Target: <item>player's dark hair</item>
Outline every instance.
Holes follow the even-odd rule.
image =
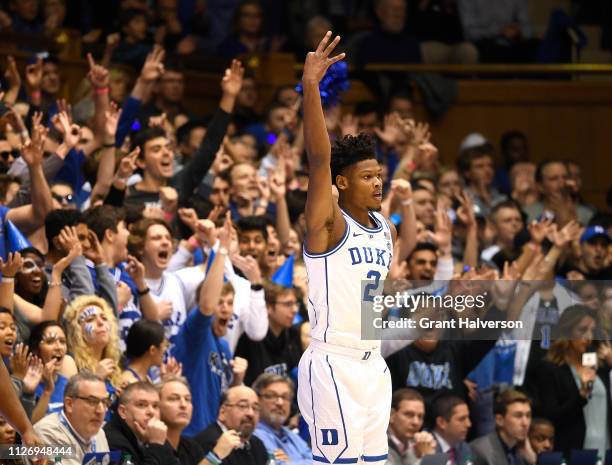
[[[361,133],[356,136],[347,135],[333,143],[331,153],[331,165],[332,183],[335,184],[337,175],[342,175],[345,169],[363,160],[376,159],[375,142],[368,134]]]
[[[463,404],[467,404],[465,400],[455,395],[451,394],[443,394],[436,398],[433,404],[432,408],[432,412],[434,420],[441,416],[444,420],[448,422],[452,418],[454,409],[458,406]]]
[[[402,401],[419,401],[425,403],[423,396],[419,392],[414,389],[410,388],[400,388],[393,392],[391,406],[391,408],[397,410]]]
[[[265,217],[261,216],[256,216],[248,216],[242,217],[238,220],[237,225],[238,230],[239,234],[251,231],[260,231],[267,242],[268,238],[267,227],[267,222]]]

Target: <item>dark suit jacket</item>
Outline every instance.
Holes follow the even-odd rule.
[[[167,443],[164,445],[152,444],[142,447],[140,446],[134,433],[122,419],[116,412],[104,427],[104,431],[109,445],[109,450],[118,450],[122,452],[122,455],[128,454],[132,456],[132,460],[135,465],[179,465],[179,460],[175,455],[171,445]]]
[[[268,458],[268,454],[265,446],[260,439],[252,435],[246,447],[233,450],[223,461],[223,465],[266,465]],[[205,454],[212,450],[222,433],[222,428],[215,422],[196,435],[193,439],[203,448]]]
[[[535,415],[547,418],[555,424],[555,446],[568,458],[572,449],[582,449],[586,432],[586,424],[583,409],[588,400],[581,396],[570,367],[566,364],[560,366],[545,360],[539,363],[533,377],[526,379],[525,389],[536,398],[533,408]],[[597,374],[606,388],[608,408],[608,431],[612,431],[612,406],[610,400],[610,367],[604,366],[599,369]]]
[[[471,448],[465,441],[458,444],[455,448],[455,465],[463,465],[469,460],[473,460],[473,453]],[[436,447],[435,451],[437,455],[443,453],[441,446],[436,435],[432,433],[436,442]]]
[[[509,465],[505,449],[496,431],[473,441],[469,444],[473,452],[474,462],[475,465]],[[522,458],[517,456],[517,460],[515,461],[515,465],[528,465]]]

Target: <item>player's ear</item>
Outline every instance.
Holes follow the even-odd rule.
[[[345,176],[341,175],[337,175],[336,180],[336,185],[339,191],[344,190],[348,187],[348,180]]]

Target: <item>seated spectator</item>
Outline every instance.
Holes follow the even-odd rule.
[[[506,199],[505,195],[502,194],[492,185],[494,174],[493,145],[487,143],[462,150],[457,161],[457,166],[466,183],[466,191],[471,197],[474,203],[476,209],[476,213],[486,217],[495,205]]]
[[[436,443],[436,453],[443,453],[448,454],[452,465],[460,465],[468,463],[472,460],[472,452],[469,445],[465,442],[471,425],[469,408],[467,403],[462,399],[458,397],[450,395],[443,395],[436,399],[433,405],[433,416],[435,423],[433,433]]]
[[[227,465],[265,465],[268,461],[268,454],[264,443],[253,434],[259,421],[260,409],[259,400],[254,390],[244,385],[231,388],[224,393],[222,397],[217,421],[213,423],[195,437],[195,441],[199,444],[207,455],[212,453],[210,463],[222,462]]]
[[[111,403],[103,379],[88,371],[84,371],[71,377],[66,386],[64,393],[64,407],[61,412],[49,414],[34,425],[34,429],[44,442],[48,444],[59,444],[71,446],[73,455],[69,457],[63,457],[62,464],[79,465],[83,462],[84,455],[91,452],[109,452],[109,447],[105,433],[102,428],[105,415]]]
[[[393,392],[389,427],[387,432],[389,447],[389,453],[386,465],[417,465],[422,457],[434,453],[435,449],[435,441],[431,433],[422,430],[425,416],[425,406],[423,397],[418,391],[408,388],[401,388]]]
[[[534,417],[531,422],[531,425],[529,431],[529,439],[531,447],[537,456],[538,455],[544,452],[550,452],[554,450],[555,429],[554,425],[550,420],[540,417]]]
[[[572,196],[572,187],[569,178],[569,174],[565,163],[559,160],[546,160],[538,164],[535,175],[537,187],[541,196],[541,200],[523,209],[528,216],[528,223],[538,218],[546,211],[552,212],[555,216],[555,221],[559,226],[563,226],[571,220],[576,220],[583,225],[587,225],[592,215],[592,211],[583,206],[576,203]]]
[[[590,349],[591,345],[601,330],[598,326],[598,317],[594,311],[582,305],[575,305],[566,309],[555,328],[554,339],[550,346],[546,360],[542,361],[533,376],[526,378],[526,388],[537,400],[535,413],[551,420],[555,426],[555,442],[557,450],[561,450],[567,458],[572,449],[598,449],[600,457],[604,455],[609,442],[610,426],[610,387],[609,380],[610,364],[609,357],[603,357],[596,367],[583,365],[582,355]]]
[[[269,327],[266,337],[261,341],[254,341],[244,334],[239,341],[235,352],[236,356],[245,358],[248,362],[248,367],[244,380],[247,385],[251,385],[256,378],[263,373],[271,373],[283,376],[288,376],[293,368],[298,365],[300,352],[300,345],[290,330],[299,307],[294,288],[284,288],[278,285],[272,284],[265,287],[265,296],[268,313]]]
[[[76,365],[79,370],[88,370],[98,376],[105,381],[109,394],[113,395],[115,391],[121,384],[121,372],[119,366],[121,354],[119,346],[119,338],[116,318],[112,310],[104,300],[95,296],[82,296],[73,300],[64,313],[64,317],[67,327],[67,339],[69,351],[74,355]]]
[[[164,356],[168,347],[168,341],[165,336],[164,327],[159,322],[142,319],[135,322],[129,329],[126,339],[126,346],[125,355],[129,361],[125,369],[122,374],[122,384],[129,384],[142,381],[152,381],[149,375],[149,370],[154,367],[162,367]]]
[[[306,465],[312,463],[312,452],[307,443],[298,435],[285,426],[289,418],[294,397],[294,385],[290,378],[274,374],[264,373],[257,378],[253,384],[253,388],[259,396],[261,405],[260,419],[254,434],[263,441],[269,454],[279,461],[288,463]]]
[[[32,420],[36,422],[48,414],[59,412],[63,409],[64,390],[70,378],[78,372],[74,359],[67,352],[67,341],[63,327],[56,321],[45,321],[33,327],[30,334],[29,345],[32,354],[40,358],[45,366],[44,381],[40,383],[36,390],[38,401],[32,415]]]
[[[478,49],[481,61],[485,63],[511,63],[532,62],[536,61],[538,49],[538,41],[531,38],[533,33],[528,10],[528,2],[524,0],[513,0],[500,5],[494,5],[484,0],[458,0],[459,12],[461,18],[466,39],[472,41]]]
[[[496,425],[496,431],[474,440],[469,445],[473,452],[476,463],[484,465],[527,465],[520,449],[527,439],[531,420],[531,402],[526,395],[516,390],[508,389],[497,396],[494,403],[494,409]]]
[[[472,43],[464,41],[462,26],[458,11],[457,0],[428,0],[424,1],[413,0],[409,1],[408,28],[421,42],[421,51],[424,63],[430,63],[473,64],[478,62],[478,51]]]
[[[205,457],[205,454],[198,442],[182,434],[184,430],[191,421],[193,406],[190,387],[186,379],[181,377],[170,376],[163,379],[159,387],[159,399],[160,419],[167,427],[167,440],[173,448],[174,455],[181,465],[199,465]]]
[[[167,427],[160,419],[160,397],[156,387],[145,381],[139,381],[128,386],[121,394],[116,412],[112,415],[111,420],[103,427],[110,449],[121,451],[122,455],[130,454],[135,465],[150,463],[174,464],[176,460],[172,447],[167,441]]]
[[[376,29],[362,39],[357,50],[356,62],[360,65],[368,63],[420,63],[422,59],[421,51],[417,39],[413,36],[406,33],[405,29],[406,25],[407,9],[406,0],[376,0],[375,5],[375,13],[378,20],[378,25]]]

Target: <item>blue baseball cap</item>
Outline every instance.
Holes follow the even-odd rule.
[[[596,226],[591,226],[587,228],[583,233],[580,238],[580,245],[595,238],[601,237],[605,238],[608,243],[612,242],[612,239],[605,228],[599,225],[594,225]]]

